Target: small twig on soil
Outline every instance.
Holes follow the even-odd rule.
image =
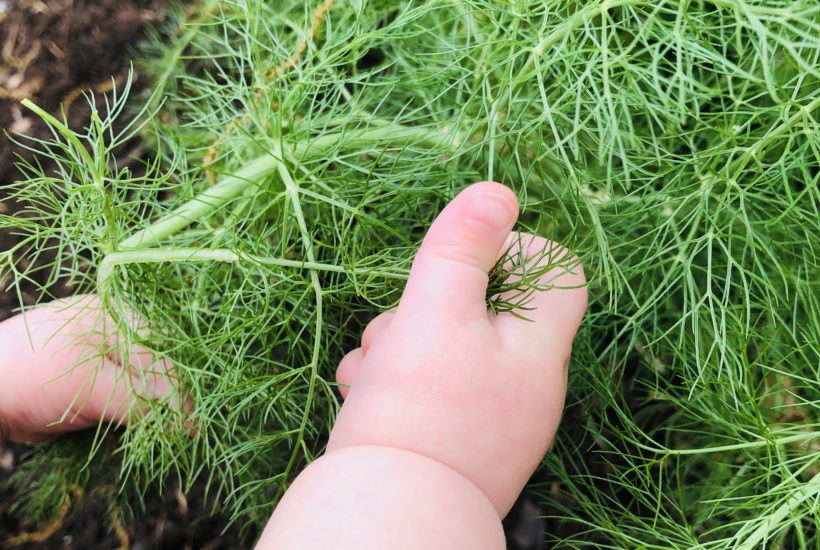
[[[30,64],[39,56],[41,49],[41,43],[38,41],[31,45],[29,51],[24,55],[20,57],[15,56],[12,52],[14,48],[16,39],[16,35],[11,35],[14,37],[5,43],[3,48],[2,57],[3,62],[10,66],[14,67],[18,73],[24,73]]]
[[[0,99],[11,99],[15,101],[20,101],[24,99],[32,97],[38,94],[43,85],[44,81],[41,77],[35,77],[22,83],[19,87],[11,88],[0,86]]]
[[[35,543],[40,543],[46,541],[58,531],[62,525],[71,507],[72,502],[71,495],[77,500],[82,497],[82,489],[74,484],[68,486],[68,491],[63,502],[54,519],[40,530],[32,532],[20,534],[4,541],[3,547],[8,548],[20,546],[24,544]]]
[[[74,88],[67,93],[61,102],[66,117],[69,114],[71,107],[76,100],[82,93],[86,89],[98,94],[103,94],[111,91],[116,87],[121,87],[125,81],[126,76],[121,74],[115,78],[109,78],[95,85],[83,84]]]
[[[131,546],[131,540],[127,532],[123,526],[120,517],[120,507],[115,504],[112,498],[111,505],[111,527],[117,540],[120,544],[119,550],[128,550]],[[110,494],[108,499],[111,499]]]
[[[130,546],[130,539],[128,534],[123,525],[119,515],[119,507],[115,505],[110,513],[113,531],[119,543],[119,550],[129,550]]]
[[[130,538],[121,520],[120,513],[120,508],[114,500],[113,496],[115,489],[112,485],[107,485],[103,487],[104,495],[110,506],[110,519],[113,532],[119,544],[118,550],[129,550],[130,546]]]

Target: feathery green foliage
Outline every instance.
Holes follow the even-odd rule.
[[[112,310],[134,307],[154,329],[140,341],[175,361],[177,377],[193,400],[196,434],[188,436],[184,419],[162,406],[121,433],[116,454],[123,484],[141,488],[174,474],[186,484],[202,474],[229,510],[262,523],[295,473],[320,451],[338,406],[332,381],[334,367],[372,315],[396,303],[422,232],[447,200],[468,182],[491,178],[512,185],[522,201],[521,228],[559,240],[581,257],[590,280],[590,310],[575,347],[567,412],[555,446],[531,486],[550,519],[545,537],[564,547],[726,548],[817,547],[820,492],[820,322],[817,269],[820,246],[820,7],[815,0],[389,1],[349,0],[332,5],[293,67],[281,69],[311,27],[314,7],[300,2],[211,2],[175,16],[147,49],[146,67],[155,79],[155,92],[138,118],[146,124],[115,135],[110,126],[124,101],[117,99],[75,134],[54,120],[55,140],[30,145],[60,163],[60,174],[46,174],[35,164],[16,188],[30,215],[0,221],[29,236],[14,253],[35,256],[52,247],[59,260],[44,264],[52,276],[101,293]],[[155,161],[135,174],[110,153],[134,129],[156,150]],[[490,305],[526,316],[526,285],[518,302]],[[32,273],[12,264],[9,250],[0,268],[26,280]],[[40,464],[62,458],[60,451],[44,450]],[[525,280],[527,260],[517,262]]]

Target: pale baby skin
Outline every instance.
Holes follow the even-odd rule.
[[[524,243],[536,253],[550,244],[542,238],[510,234],[519,212],[514,193],[498,183],[484,182],[466,188],[439,214],[423,241],[398,308],[377,317],[365,329],[360,347],[347,354],[338,367],[337,377],[344,400],[325,453],[300,473],[276,509],[259,542],[258,549],[504,549],[501,522],[552,442],[562,413],[571,345],[588,302],[582,268],[547,274],[557,288],[535,293],[525,320],[504,312],[495,316],[486,310],[487,273],[511,243]],[[0,389],[0,435],[19,441],[46,440],[61,432],[93,426],[100,418],[125,423],[125,410],[140,411],[138,399],[172,394],[165,372],[169,366],[137,352],[126,369],[116,357],[78,362],[78,357],[105,338],[100,314],[72,315],[72,308],[97,304],[93,296],[48,305],[0,324],[0,378],[7,382]]]
[[[519,210],[514,194],[502,185],[488,182],[472,185],[457,196],[441,213],[428,232],[414,262],[409,281],[397,310],[377,317],[364,332],[361,347],[347,354],[338,368],[339,383],[350,386],[324,455],[301,473],[274,513],[258,545],[262,548],[359,548],[492,549],[505,547],[501,522],[552,442],[562,411],[572,341],[587,305],[582,269],[563,274],[554,284],[564,287],[536,294],[526,321],[509,314],[491,315],[485,306],[488,273],[506,247]],[[540,251],[547,243],[540,238],[514,239]]]

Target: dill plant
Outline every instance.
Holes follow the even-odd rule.
[[[36,163],[24,166],[27,179],[13,186],[28,215],[0,221],[26,236],[16,250],[4,252],[2,269],[20,283],[40,268],[84,291],[99,291],[113,313],[133,307],[151,324],[151,335],[121,333],[173,360],[178,383],[193,401],[194,435],[179,413],[160,406],[119,434],[112,449],[87,434],[69,448],[38,448],[24,470],[28,504],[48,508],[53,488],[94,482],[66,465],[98,449],[89,469],[118,466],[122,488],[137,492],[172,475],[186,487],[203,475],[210,490],[237,519],[263,522],[296,472],[319,453],[339,404],[332,384],[334,367],[373,315],[397,302],[416,245],[441,205],[466,183],[488,178],[511,184],[522,200],[522,228],[553,237],[580,254],[590,279],[590,310],[576,343],[567,410],[556,444],[529,488],[548,516],[546,538],[561,547],[816,548],[820,491],[820,321],[818,297],[820,114],[820,6],[813,0],[412,1],[248,2],[203,2],[177,14],[145,47],[145,70],[154,78],[154,92],[125,132],[112,131],[125,96],[99,108],[85,129],[69,129],[51,117],[54,141],[27,143],[59,164],[59,174],[45,174]],[[123,167],[111,150],[136,131],[154,150],[153,160],[138,172]],[[13,257],[35,257],[50,247],[58,258],[50,263],[15,264]],[[517,302],[492,306],[526,315],[526,283]],[[39,485],[31,479],[38,469],[49,472]],[[494,285],[506,284],[497,270]]]

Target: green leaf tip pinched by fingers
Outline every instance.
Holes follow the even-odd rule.
[[[493,315],[508,313],[526,321],[531,321],[525,313],[534,309],[529,305],[536,292],[546,292],[556,288],[556,281],[563,275],[581,266],[580,260],[565,247],[552,241],[547,240],[533,251],[533,244],[536,238],[531,235],[516,233],[514,237],[489,273],[489,281],[486,296],[487,307]]]

